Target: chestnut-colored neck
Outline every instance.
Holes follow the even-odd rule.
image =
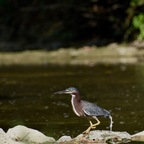
[[[80,94],[78,93],[72,93],[74,94],[70,94],[72,95],[71,102],[73,110],[77,116],[82,116],[83,114],[81,102]]]

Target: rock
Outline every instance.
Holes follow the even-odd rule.
[[[15,126],[15,127],[8,130],[6,134],[1,128],[0,131],[0,144],[52,144],[50,143],[57,144],[59,143],[64,144],[70,144],[83,143],[87,144],[91,143],[104,143],[102,144],[109,143],[126,143],[131,141],[135,141],[144,142],[144,131],[138,133],[133,135],[131,135],[126,132],[118,132],[102,130],[103,131],[97,130],[90,131],[90,133],[86,135],[82,134],[78,135],[77,137],[73,139],[69,136],[63,136],[56,141],[55,140],[54,138],[45,136],[44,134],[36,130],[28,128],[24,126],[18,125],[20,126]]]
[[[45,136],[44,134],[36,130],[28,128],[24,126],[18,125],[19,126],[15,126],[15,127],[8,130],[6,134],[14,141],[17,142],[32,143],[36,143],[36,144],[40,143],[43,144],[41,143],[51,142],[55,142],[55,139],[54,138]]]
[[[131,136],[133,142],[134,141],[144,142],[144,131],[137,133]]]
[[[58,143],[63,142],[67,142],[72,140],[73,139],[69,136],[63,136],[57,140]]]
[[[1,128],[0,131],[0,144],[24,144],[20,142],[15,142],[8,136],[7,135]]]
[[[121,132],[105,131],[96,130],[92,131],[89,131],[91,132],[87,135],[86,135],[81,134],[75,138],[80,140],[81,141],[93,142],[91,141],[95,142],[100,142],[105,143],[109,141],[114,142],[120,142],[124,143],[129,142],[131,141],[131,137],[130,134],[129,134],[126,132]]]

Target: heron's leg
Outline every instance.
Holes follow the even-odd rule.
[[[91,129],[95,129],[98,124],[99,126],[100,122],[96,116],[93,116],[93,117],[97,122],[98,123],[92,124],[92,123],[89,119],[90,126],[86,129],[88,130],[86,130],[82,133],[87,134],[89,133]]]
[[[112,116],[109,116],[110,121],[110,125],[109,128],[110,126],[110,131],[112,131],[113,123],[113,121]]]
[[[87,128],[88,129],[83,132],[84,134],[88,134],[90,132],[91,129],[95,129],[96,128],[96,124],[98,125],[100,122],[99,122],[99,119],[98,122],[99,122],[98,124],[97,123],[96,124],[92,124],[92,122],[89,120],[90,126]]]
[[[92,125],[93,125],[91,121],[89,119],[90,126],[82,133],[84,134],[88,134],[90,132]]]
[[[92,128],[93,127],[97,128],[95,127],[100,124],[100,122],[96,116],[93,116],[93,118],[98,122],[94,124],[92,124]]]
[[[95,129],[96,127],[97,126],[93,126],[95,125],[91,123],[93,122],[89,121],[90,123],[90,125],[91,129]]]

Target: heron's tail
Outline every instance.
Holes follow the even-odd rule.
[[[108,127],[110,127],[110,131],[112,131],[113,124],[113,120],[111,115],[109,115],[110,122],[110,126]]]

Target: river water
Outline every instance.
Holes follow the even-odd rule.
[[[78,117],[73,113],[70,100],[71,100],[71,96],[67,95],[55,95],[52,93],[72,86],[78,88],[81,94],[81,98],[97,104],[102,107],[110,111],[113,117],[114,122],[113,129],[115,131],[126,131],[132,134],[144,130],[144,65],[99,65],[88,67],[90,66],[61,66],[53,65],[51,66],[0,66],[0,127],[6,130],[17,125],[24,125],[31,128],[36,129],[42,132],[47,135],[52,136],[56,139],[63,135],[70,135],[74,137],[84,131],[89,125],[88,121],[86,119]],[[105,118],[99,118],[101,124],[96,128],[101,130],[108,129],[109,123],[109,119]]]

